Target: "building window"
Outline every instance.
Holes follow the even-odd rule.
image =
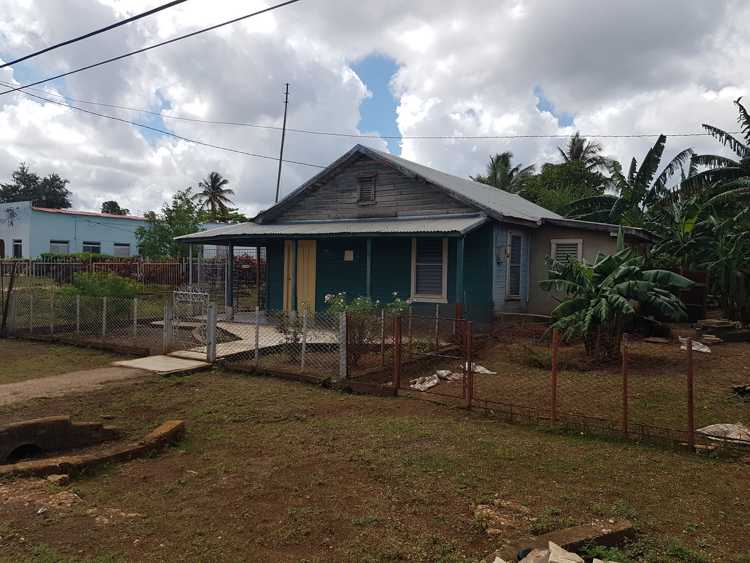
[[[86,253],[97,254],[101,254],[101,242],[96,242],[84,241],[82,247],[82,252]]]
[[[18,239],[14,239],[13,242],[13,258],[14,258],[18,259],[23,258],[23,245],[22,240]]]
[[[582,239],[552,239],[551,244],[551,255],[554,260],[558,261],[562,261],[571,259],[580,260],[582,259],[582,247],[583,243]]]
[[[439,302],[447,302],[448,239],[412,239],[412,298],[418,301]]]
[[[521,273],[523,245],[523,238],[521,234],[510,232],[508,236],[507,286],[506,291],[508,298],[520,299],[521,295]]]
[[[126,243],[114,243],[113,254],[116,257],[130,257],[130,244]]]
[[[51,254],[60,254],[62,255],[69,254],[69,241],[57,240],[51,240],[49,250]]]
[[[372,204],[376,202],[376,177],[374,174],[373,176],[361,177],[358,178],[359,190],[359,195],[358,204]]]

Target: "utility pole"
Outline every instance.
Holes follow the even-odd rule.
[[[289,82],[286,85],[284,108],[284,112],[282,132],[280,153],[278,170],[275,203],[278,203],[279,199],[280,184],[282,169],[285,138],[285,134],[287,118],[287,113],[289,97]]]

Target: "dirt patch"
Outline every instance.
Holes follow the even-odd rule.
[[[116,355],[100,351],[63,345],[15,340],[0,340],[0,385],[66,373],[69,372],[106,366],[114,361],[124,359],[123,355]]]
[[[209,372],[178,379],[151,378],[129,385],[128,393],[105,389],[83,395],[41,399],[0,412],[0,423],[62,411],[94,420],[104,415],[132,437],[140,436],[166,417],[187,420],[187,439],[158,458],[136,460],[76,478],[67,488],[83,499],[61,517],[37,515],[38,506],[0,503],[0,547],[10,559],[25,559],[43,547],[61,559],[68,557],[137,560],[358,560],[462,561],[478,559],[505,545],[516,545],[544,530],[590,522],[592,518],[633,518],[644,534],[637,547],[642,561],[679,561],[673,542],[702,555],[706,561],[737,561],[747,554],[746,523],[750,515],[746,500],[747,466],[629,445],[556,435],[503,424],[460,410],[419,401],[346,395],[312,386],[271,379]],[[475,518],[476,507],[498,498],[527,507],[530,512],[501,534],[490,537]]]

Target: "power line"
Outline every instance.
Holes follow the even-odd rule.
[[[194,144],[207,147],[252,157],[275,161],[279,161],[278,157],[271,156],[245,151],[238,149],[213,144],[180,135],[166,130],[114,116],[103,114],[69,104],[49,99],[29,92],[22,91],[19,93],[51,103],[79,111],[91,115],[116,121],[145,129],[181,140]],[[321,169],[327,168],[325,166],[299,161],[286,159],[282,162]]]
[[[299,2],[301,0],[289,0],[258,11],[248,14],[202,29],[158,43],[133,51],[114,57],[88,65],[63,73],[1,92],[1,95],[23,90],[29,87],[38,85],[110,63],[166,45],[232,24],[253,17]]]
[[[186,0],[173,0],[173,1],[137,15],[85,34],[48,47],[30,54],[0,65],[0,68],[5,68],[56,49],[94,36],[127,24],[142,18],[164,10],[185,2]]]
[[[437,135],[433,136],[425,135],[383,135],[350,133],[339,131],[325,131],[287,127],[286,132],[291,133],[362,139],[406,140],[506,140],[541,139],[568,139],[571,134],[525,135]],[[243,127],[277,131],[281,132],[284,127],[236,121],[210,120],[189,117],[129,106],[79,99],[68,96],[53,94],[37,88],[27,89],[45,93],[45,95],[78,103],[94,105],[116,109],[147,114],[164,119],[211,125]],[[625,138],[658,138],[662,133],[606,134],[592,134],[582,133],[581,136],[588,138],[620,139]],[[712,136],[706,132],[679,132],[677,133],[665,133],[667,137],[697,137]],[[744,133],[740,131],[728,131],[729,134],[736,135]],[[13,88],[13,85],[0,81],[2,85]]]

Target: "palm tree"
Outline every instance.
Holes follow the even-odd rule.
[[[643,221],[645,211],[652,205],[670,196],[675,188],[668,186],[669,179],[678,172],[682,172],[685,163],[689,162],[694,153],[691,149],[685,149],[679,153],[658,173],[666,142],[666,135],[660,135],[653,147],[649,150],[640,166],[634,156],[631,162],[627,176],[623,175],[621,165],[617,162],[612,162],[609,166],[611,177],[611,186],[617,194],[606,194],[577,200],[570,204],[568,211],[569,216],[576,219],[602,222],[640,225]]]
[[[694,156],[691,165],[695,169],[700,166],[709,167],[708,169],[694,174],[688,178],[683,183],[681,194],[689,196],[698,192],[708,191],[708,195],[722,202],[726,202],[750,195],[750,114],[741,102],[742,96],[734,101],[739,113],[738,120],[744,139],[740,141],[728,132],[708,124],[702,124],[703,128],[726,147],[730,148],[739,158],[734,159],[718,155],[703,154]]]
[[[201,202],[200,210],[208,209],[211,219],[218,220],[226,215],[232,202],[229,196],[235,195],[232,189],[224,188],[230,181],[222,176],[218,172],[212,171],[206,179],[200,181],[198,185],[201,191],[197,192],[192,198]]]
[[[479,175],[470,178],[473,180],[482,183],[513,193],[518,193],[523,189],[525,182],[534,174],[534,165],[523,167],[520,164],[513,167],[512,162],[513,154],[508,151],[490,156],[490,161],[487,167],[487,172],[485,176]]]
[[[598,169],[606,169],[611,161],[602,155],[603,148],[601,144],[596,142],[590,141],[576,132],[569,140],[566,148],[557,147],[565,163],[576,162],[581,162],[587,171],[594,171]]]

